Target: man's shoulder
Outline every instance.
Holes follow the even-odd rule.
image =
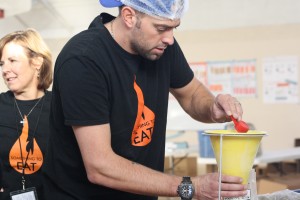
[[[92,28],[94,29],[88,29],[77,34],[70,39],[65,45],[61,51],[58,57],[60,61],[65,61],[71,58],[78,57],[93,57],[93,56],[96,52],[100,53],[103,48],[108,41],[107,36],[108,38],[108,36],[104,29],[96,29]]]
[[[115,17],[107,13],[101,13],[100,15],[96,16],[92,22],[90,23],[89,28],[89,29],[96,28],[102,28],[103,26],[103,24],[107,23],[115,18]]]
[[[76,34],[72,37],[70,39],[66,44],[63,49],[63,52],[70,52],[80,50],[78,51],[82,52],[91,48],[92,48],[98,43],[107,41],[107,38],[109,35],[104,25],[106,22],[113,18],[114,17],[106,13],[101,13],[100,15],[96,16],[89,26],[88,29],[82,31]]]

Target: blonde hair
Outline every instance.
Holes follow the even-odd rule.
[[[25,48],[26,54],[28,58],[32,61],[32,59],[39,56],[43,58],[43,63],[40,70],[40,75],[38,80],[38,84],[37,88],[40,89],[45,90],[49,88],[51,84],[53,79],[52,60],[52,55],[48,47],[41,36],[35,29],[29,28],[21,31],[17,31],[10,33],[3,37],[0,41],[0,58],[2,57],[3,49],[6,44],[10,42],[14,42],[20,45]]]

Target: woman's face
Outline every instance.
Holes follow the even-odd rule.
[[[0,61],[1,65],[2,76],[6,85],[7,85],[8,89],[12,91],[13,93],[18,94],[29,92],[33,92],[30,90],[37,90],[38,79],[37,78],[38,72],[35,66],[31,64],[31,63],[25,51],[24,47],[14,42],[9,42],[4,46],[1,59]]]

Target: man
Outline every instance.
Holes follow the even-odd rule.
[[[195,177],[181,177],[169,175],[163,173],[167,112],[169,91],[173,94],[187,113],[196,120],[209,123],[229,121],[230,114],[240,120],[242,116],[242,108],[235,98],[229,95],[218,95],[216,99],[194,76],[176,41],[173,36],[173,29],[180,25],[180,18],[186,9],[187,1],[183,0],[139,0],[100,0],[101,5],[108,7],[119,6],[119,14],[116,18],[108,14],[104,13],[94,19],[88,30],[82,32],[75,36],[65,45],[56,62],[54,78],[52,109],[50,120],[52,132],[44,174],[45,184],[45,200],[97,200],[101,199],[152,200],[160,196],[179,196],[183,199],[218,199],[218,173]],[[245,186],[241,184],[241,178],[223,175],[221,196],[226,197],[242,196],[246,194]]]

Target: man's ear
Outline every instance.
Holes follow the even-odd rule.
[[[121,16],[125,24],[128,28],[130,28],[134,27],[137,20],[137,12],[132,8],[128,6],[123,6],[121,10]]]

